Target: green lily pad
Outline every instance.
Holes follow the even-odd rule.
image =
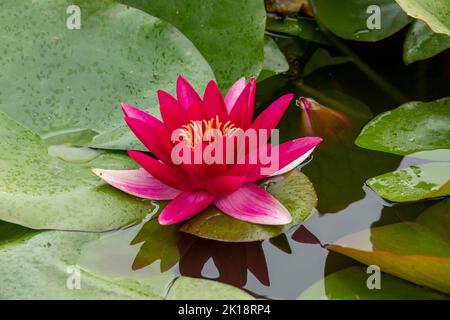
[[[125,125],[120,107],[121,101],[136,105],[159,117],[156,92],[159,88],[174,92],[177,76],[182,73],[199,89],[214,76],[207,62],[190,41],[173,26],[139,10],[108,0],[78,1],[81,11],[81,29],[68,30],[65,22],[70,16],[65,10],[74,2],[67,0],[27,0],[21,1],[5,0],[0,2],[0,27],[2,31],[0,45],[2,71],[0,75],[0,109],[19,122],[41,135],[89,130],[95,133],[105,133]],[[128,129],[110,137],[116,140],[103,141],[105,147],[124,149],[140,145]],[[87,143],[84,138],[74,144],[83,145]]]
[[[366,268],[358,266],[354,266],[333,273],[315,283],[300,295],[297,299],[304,300],[323,300],[327,299],[350,300],[440,300],[449,300],[450,296],[444,295],[434,291],[412,284],[408,282],[384,273],[380,273],[380,289],[368,289],[367,282],[372,273],[367,273]]]
[[[415,18],[423,21],[427,23],[431,28],[434,32],[439,33],[445,34],[450,36],[450,21],[449,17],[450,13],[450,4],[448,0],[429,0],[425,1],[417,0],[395,0],[407,14]]]
[[[187,277],[178,277],[168,292],[166,299],[169,300],[251,300],[255,299],[251,295],[240,289],[220,282],[203,279],[198,279]]]
[[[387,152],[400,155],[405,155],[416,152],[421,151],[437,149],[450,149],[450,97],[440,99],[430,102],[408,102],[393,110],[384,113],[376,117],[364,127],[355,142],[358,146],[369,149]]]
[[[174,276],[164,275],[126,277],[110,277],[92,273],[78,266],[77,261],[82,247],[99,238],[100,234],[73,232],[50,231],[29,235],[25,235],[11,242],[0,242],[0,299],[160,299],[165,295]],[[78,290],[76,276],[78,271],[80,275]]]
[[[269,31],[284,34],[295,36],[303,39],[319,43],[325,45],[329,45],[330,43],[328,39],[318,26],[315,20],[311,18],[303,17],[295,18],[291,18],[287,17],[281,21],[272,17],[267,17],[266,28]]]
[[[368,229],[347,236],[326,247],[330,250],[343,254],[368,265],[377,265],[385,272],[420,285],[426,286],[445,293],[450,293],[450,244],[448,233],[450,214],[448,199],[446,199],[444,204],[440,203],[424,211],[415,222],[404,222]],[[442,224],[447,228],[442,228]]]
[[[400,170],[388,173],[369,179],[366,183],[383,198],[395,202],[406,202],[439,197],[450,195],[450,162],[436,162],[413,166]]]
[[[322,48],[318,48],[316,51],[308,61],[302,73],[302,77],[305,77],[316,70],[326,66],[341,64],[351,62],[352,60],[351,58],[344,56],[331,56],[328,51]]]
[[[205,238],[223,241],[254,241],[272,238],[282,233],[286,230],[286,226],[274,226],[254,224],[238,220],[223,213],[215,207],[211,206],[202,213],[182,225],[180,231],[192,234],[200,237]],[[304,221],[312,214],[317,203],[317,197],[312,184],[304,174],[297,170],[294,170],[280,178],[281,180],[269,185],[266,189],[283,204],[291,214],[293,218],[293,224],[298,224]]]
[[[404,49],[403,58],[405,63],[408,64],[421,60],[427,59],[434,56],[450,47],[450,36],[434,33],[428,25],[421,21],[417,20],[410,26],[404,45]]]
[[[215,1],[193,0],[118,0],[121,2],[149,13],[171,23],[190,39],[210,64],[219,83],[220,89],[227,89],[238,79],[243,76],[258,76],[263,66],[264,29],[266,16],[263,1],[241,1],[229,0]]]
[[[118,228],[138,221],[145,217],[151,202],[131,197],[103,183],[91,172],[91,167],[108,167],[112,169],[121,169],[130,168],[130,158],[122,154],[104,152],[89,161],[65,161],[60,158],[49,155],[48,146],[35,134],[0,112],[0,149],[3,153],[0,157],[0,219],[37,229],[52,229],[94,231],[103,231]],[[80,152],[84,154],[85,150]]]
[[[311,4],[313,8],[315,17],[317,21],[335,34],[345,39],[360,41],[377,41],[388,37],[400,30],[409,23],[409,18],[395,2],[394,0],[379,0],[375,2],[372,0],[349,0],[341,1],[319,0],[311,0]],[[367,9],[372,5],[377,5],[380,9],[380,29],[368,29],[367,22],[372,13],[367,13]]]
[[[269,36],[265,36],[264,51],[264,62],[263,69],[260,74],[257,80],[260,81],[289,70],[289,65],[284,54],[280,50],[276,42]]]

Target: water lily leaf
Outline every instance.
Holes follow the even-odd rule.
[[[358,146],[369,149],[387,152],[395,154],[404,155],[420,151],[439,149],[450,149],[450,97],[440,99],[430,102],[408,102],[393,110],[380,114],[365,126],[358,137],[355,142]]]
[[[253,224],[232,218],[222,213],[215,207],[211,206],[206,210],[181,226],[180,231],[181,231],[205,238],[224,241],[253,241],[271,238],[280,234],[284,231],[286,227]],[[273,195],[286,207],[293,217],[293,223],[297,224],[306,220],[313,212],[317,202],[317,197],[312,184],[305,175],[297,170],[294,170],[284,176],[278,181],[268,186],[267,191]]]
[[[388,173],[369,179],[366,183],[383,198],[395,202],[405,202],[445,196],[450,194],[450,162],[436,162],[413,166],[400,170]]]
[[[82,247],[90,242],[99,238],[100,234],[73,232],[50,231],[29,235],[25,235],[11,242],[0,242],[0,299],[158,299],[164,296],[173,278],[172,276],[163,275],[139,277],[110,277],[92,273],[78,266],[77,261]],[[78,270],[80,275],[79,282],[80,288],[76,290]]]
[[[414,283],[432,288],[445,293],[450,293],[450,244],[448,236],[448,229],[444,230],[440,225],[445,222],[444,226],[449,226],[450,212],[447,198],[445,205],[439,204],[428,209],[417,218],[416,222],[402,222],[364,230],[360,232],[346,236],[332,244],[327,246],[328,249],[348,256],[368,265],[376,264],[385,272],[410,281]]]
[[[282,21],[272,17],[267,17],[266,25],[266,29],[269,31],[283,34],[295,36],[306,40],[316,42],[320,44],[326,45],[330,45],[330,42],[323,32],[320,29],[314,19],[305,17],[293,18],[286,17]]]
[[[341,64],[353,61],[351,58],[344,56],[331,56],[328,51],[322,48],[318,48],[316,51],[308,61],[302,73],[302,76],[305,77],[316,70],[326,66]]]
[[[188,1],[182,0],[118,0],[121,2],[149,13],[171,23],[192,41],[209,63],[213,69],[221,89],[228,89],[238,78],[243,77],[257,76],[261,70],[263,65],[264,30],[266,16],[263,1],[241,1],[229,0],[215,1],[193,0]]]
[[[178,277],[168,292],[166,299],[171,300],[246,300],[250,300],[254,299],[251,295],[240,289],[232,286],[215,281],[203,279],[198,279],[187,277]]]
[[[301,294],[297,299],[304,300],[322,300],[327,299],[350,300],[439,300],[449,300],[450,297],[439,293],[410,283],[384,273],[380,273],[380,280],[381,288],[370,290],[367,286],[367,281],[372,273],[366,273],[366,267],[354,266],[333,273],[318,281]]]
[[[263,69],[259,76],[257,80],[260,81],[270,77],[289,70],[289,65],[284,54],[280,50],[276,42],[269,36],[265,36],[264,51],[264,62]]]
[[[3,153],[0,157],[0,219],[37,229],[53,229],[95,231],[103,231],[117,228],[141,220],[148,212],[150,201],[139,200],[102,183],[91,173],[91,168],[95,166],[123,169],[131,167],[129,157],[122,154],[110,153],[101,153],[96,158],[89,161],[77,161],[71,162],[65,161],[60,158],[49,155],[47,145],[35,134],[0,112],[0,149]]]
[[[450,4],[448,0],[429,0],[425,1],[415,0],[395,0],[407,14],[415,18],[423,21],[427,23],[431,28],[434,32],[439,33],[445,34],[450,36],[450,22],[449,18],[450,10]]]
[[[2,71],[0,75],[0,110],[39,134],[47,136],[56,133],[90,130],[96,133],[104,133],[125,125],[120,107],[121,101],[133,104],[145,109],[154,115],[159,116],[156,92],[158,88],[174,91],[177,76],[182,73],[199,88],[214,76],[208,64],[191,42],[173,26],[137,9],[129,8],[112,0],[77,1],[81,11],[81,29],[68,30],[66,21],[71,15],[65,13],[72,0],[26,0],[22,1],[6,0],[0,2],[0,46]],[[137,144],[137,139],[127,130],[113,136],[115,141],[103,141],[105,146],[118,149],[126,149]],[[86,144],[85,139],[80,139],[76,144]]]
[[[395,2],[394,0],[379,0],[375,2],[372,0],[350,0],[340,1],[318,0],[311,0],[311,4],[314,12],[314,15],[318,22],[337,35],[346,39],[360,41],[377,41],[388,37],[400,30],[409,23],[409,18]],[[380,8],[380,28],[368,29],[368,20],[374,13],[373,11],[367,12],[369,7],[375,5]]]
[[[403,58],[405,63],[408,64],[421,60],[427,59],[434,56],[450,47],[450,36],[434,33],[428,25],[421,21],[417,20],[410,26],[404,45],[404,49]]]

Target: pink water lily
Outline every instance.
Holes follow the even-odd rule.
[[[130,105],[122,104],[125,120],[129,127],[154,157],[139,151],[128,151],[129,155],[143,168],[132,170],[115,170],[93,169],[94,173],[111,185],[125,192],[138,197],[155,200],[172,200],[163,210],[159,216],[160,224],[174,224],[190,218],[213,204],[227,215],[241,220],[259,224],[280,225],[291,223],[292,218],[287,209],[273,196],[255,183],[268,176],[279,175],[295,168],[307,158],[322,139],[318,137],[303,137],[274,146],[264,141],[254,149],[250,148],[244,157],[263,148],[279,157],[278,168],[268,172],[261,170],[264,165],[261,161],[254,163],[180,163],[173,160],[173,150],[179,143],[183,143],[189,147],[188,151],[193,153],[200,148],[204,151],[213,141],[223,141],[231,139],[239,132],[248,132],[248,130],[272,130],[276,128],[293,97],[292,93],[285,95],[275,101],[252,122],[253,117],[256,87],[256,81],[252,78],[248,83],[244,77],[238,80],[223,98],[214,80],[209,82],[202,99],[181,75],[177,82],[177,99],[162,90],[158,91],[158,96],[162,121]],[[219,136],[203,140],[201,139],[208,129],[215,129]],[[173,131],[179,132],[183,139],[173,140]]]

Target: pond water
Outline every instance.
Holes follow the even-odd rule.
[[[348,258],[328,251],[324,246],[346,235],[363,229],[403,220],[412,220],[427,207],[433,205],[435,201],[413,204],[393,205],[382,200],[363,183],[369,178],[393,170],[425,162],[425,160],[395,156],[359,148],[353,142],[361,127],[376,114],[399,105],[350,64],[328,67],[314,73],[301,83],[289,82],[282,77],[267,80],[258,87],[258,101],[261,106],[285,92],[293,92],[297,95],[311,96],[317,100],[327,102],[329,107],[339,109],[339,106],[361,107],[359,112],[364,120],[354,121],[354,132],[345,139],[321,146],[314,153],[314,157],[301,169],[313,183],[319,198],[317,212],[303,224],[292,228],[278,237],[261,242],[239,243],[228,243],[197,238],[191,235],[178,233],[174,229],[162,234],[148,233],[155,221],[146,221],[138,225],[108,234],[95,243],[84,248],[79,264],[88,269],[105,274],[126,275],[136,274],[185,276],[218,280],[244,289],[256,296],[277,299],[295,299],[307,288],[328,274],[358,263]],[[403,92],[407,100],[433,100],[445,95],[447,90],[442,81],[448,74],[448,66],[436,59],[406,68],[400,63],[378,69],[386,80],[394,84]],[[292,105],[280,124],[282,141],[301,136],[300,119],[302,110]],[[161,251],[165,254],[161,263],[154,253],[155,246],[168,246]],[[415,81],[419,79],[433,79],[429,82]]]

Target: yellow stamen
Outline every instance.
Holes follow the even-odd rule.
[[[241,128],[236,127],[230,120],[223,124],[220,120],[218,116],[209,120],[196,121],[192,120],[187,124],[178,129],[178,140],[172,141],[175,142],[183,140],[187,142],[188,146],[192,148],[198,143],[204,142],[209,143],[213,142],[217,138],[221,138],[227,136],[231,136]]]

